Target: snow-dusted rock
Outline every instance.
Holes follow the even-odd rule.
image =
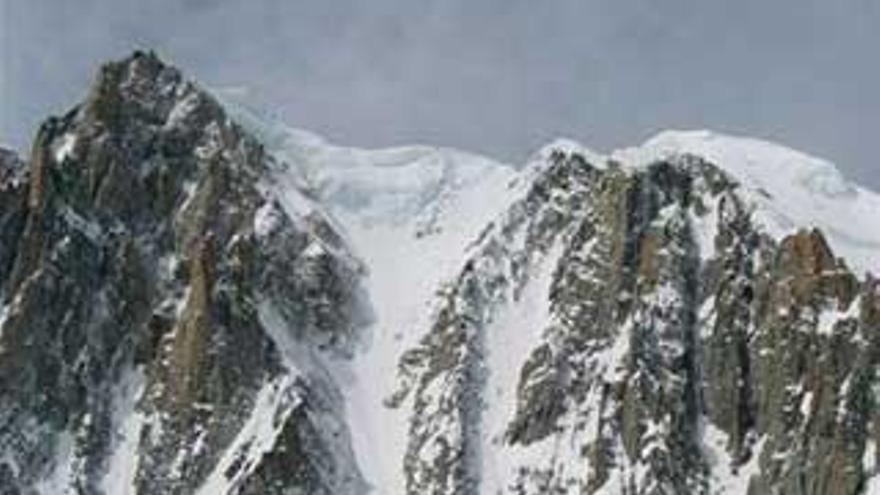
[[[880,484],[880,375],[880,286],[872,274],[880,273],[880,232],[872,215],[880,209],[880,196],[850,183],[828,162],[767,142],[704,132],[665,132],[637,147],[602,154],[564,138],[542,147],[520,168],[452,149],[418,146],[373,150],[342,147],[214,97],[151,54],[140,53],[103,67],[85,102],[41,127],[27,163],[0,149],[0,493],[403,494],[871,494]]]
[[[288,207],[305,195],[275,180],[288,172],[232,121],[212,97],[151,54],[140,53],[103,67],[85,102],[64,116],[47,120],[37,136],[28,174],[0,169],[3,241],[0,250],[3,314],[0,324],[0,493],[211,493],[365,493],[366,487],[352,453],[341,391],[327,371],[334,360],[348,361],[361,336],[361,269],[319,208],[306,211]]]

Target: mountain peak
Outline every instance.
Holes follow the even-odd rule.
[[[122,125],[133,120],[149,125],[164,125],[168,126],[198,124],[221,117],[224,113],[218,101],[207,91],[185,78],[180,70],[163,60],[154,52],[135,51],[126,58],[106,63],[99,68],[85,100],[75,113],[76,117],[99,124],[103,128]],[[183,122],[194,118],[197,122]]]
[[[776,143],[754,138],[735,136],[704,130],[666,130],[655,135],[639,146],[614,151],[613,156],[634,166],[643,166],[675,155],[692,154],[712,162],[746,185],[756,187],[781,188],[793,185],[804,187],[815,193],[835,197],[851,195],[856,192],[854,186],[846,181],[835,165],[827,161]]]
[[[579,155],[594,166],[599,167],[604,167],[607,158],[578,141],[567,137],[558,137],[539,148],[532,156],[530,161],[545,162],[550,161],[554,155],[568,156],[575,155]]]
[[[151,53],[140,52],[101,67],[85,101],[60,117],[48,118],[36,137],[28,175],[20,181],[7,181],[0,163],[0,424],[0,492],[57,493],[229,493],[271,493],[265,486],[281,484],[309,493],[364,493],[366,489],[350,453],[335,382],[306,371],[324,366],[322,359],[346,360],[360,337],[360,274],[346,253],[340,236],[317,209],[305,211],[306,198],[296,186],[279,181],[277,164],[250,135],[230,120],[214,98]]]
[[[873,212],[880,211],[880,195],[848,181],[834,164],[826,160],[765,140],[728,135],[704,130],[671,130],[661,132],[638,146],[616,150],[610,155],[613,159],[635,169],[686,155],[697,156],[717,167],[738,183],[741,195],[754,211],[755,222],[766,232],[778,240],[803,227],[818,227],[826,234],[835,251],[846,258],[849,264],[860,271],[880,272],[880,231],[873,219]]]

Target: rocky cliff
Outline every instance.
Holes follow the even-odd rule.
[[[361,493],[364,485],[348,444],[339,391],[326,368],[331,361],[348,359],[358,338],[359,268],[319,209],[310,207],[308,197],[288,188],[281,197],[273,176],[285,170],[225,114],[213,98],[152,55],[137,53],[128,59],[103,66],[85,101],[62,117],[49,119],[39,131],[27,167],[3,155],[1,198],[2,328],[0,343],[0,485],[2,493],[195,493],[286,493],[295,488],[304,493]]]
[[[82,104],[41,126],[28,159],[0,151],[0,493],[7,494],[578,494],[860,495],[880,493],[880,281],[880,228],[873,227],[880,196],[849,183],[829,163],[765,142],[700,133],[665,133],[641,146],[603,156],[566,140],[548,145],[520,168],[454,150],[420,147],[374,150],[343,148],[257,116],[232,102],[219,100],[151,53],[139,53],[102,67]]]
[[[832,252],[820,230],[804,229],[776,241],[752,223],[749,208],[736,192],[740,186],[715,165],[692,155],[680,155],[630,171],[615,162],[591,163],[581,155],[559,151],[523,199],[486,230],[455,282],[444,293],[442,306],[428,334],[401,360],[402,387],[397,402],[411,394],[412,421],[404,465],[408,493],[535,493],[662,494],[666,493],[819,494],[865,494],[876,463],[880,286],[871,276],[860,279]]]

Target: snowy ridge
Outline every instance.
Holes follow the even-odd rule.
[[[876,274],[880,273],[880,229],[874,217],[880,210],[880,194],[849,182],[832,163],[780,145],[757,139],[731,136],[704,131],[664,131],[639,146],[615,151],[610,156],[626,166],[640,168],[662,159],[687,154],[699,156],[718,166],[743,186],[744,197],[755,207],[754,218],[765,228],[767,233],[778,239],[790,234],[799,228],[818,227],[826,234],[834,251],[845,259],[849,266],[857,272],[871,271]]]
[[[561,154],[566,156],[577,155],[582,157],[593,166],[601,169],[605,169],[607,164],[607,157],[577,141],[569,138],[557,138],[539,148],[531,157],[526,168],[533,167],[546,167],[551,161],[555,154]]]
[[[332,213],[365,227],[393,224],[397,228],[416,227],[416,219],[421,220],[421,227],[428,228],[445,203],[453,203],[468,190],[480,189],[486,203],[476,206],[487,207],[497,214],[498,201],[492,201],[515,175],[515,168],[482,156],[449,148],[416,145],[378,149],[368,149],[338,146],[310,132],[290,127],[278,121],[266,119],[239,105],[225,101],[229,112],[252,133],[257,136],[280,161],[290,164],[298,187],[310,190]],[[500,188],[489,186],[490,181]]]
[[[727,135],[706,130],[662,131],[639,146],[617,149],[605,156],[571,139],[559,138],[542,147],[533,156],[528,164],[546,163],[554,152],[581,155],[593,166],[604,168],[609,162],[616,162],[629,171],[640,170],[656,162],[678,156],[693,155],[711,162],[742,186],[740,192],[754,209],[754,218],[767,233],[778,240],[800,228],[817,227],[826,234],[833,249],[859,274],[865,272],[880,273],[880,229],[873,216],[880,211],[880,194],[847,180],[832,162],[778,144],[754,138]]]
[[[539,148],[518,172],[512,167],[481,156],[453,149],[422,146],[410,146],[371,150],[338,146],[315,134],[264,118],[241,106],[227,101],[231,113],[262,140],[279,159],[296,165],[305,182],[336,215],[344,216],[347,229],[352,218],[361,225],[384,223],[406,224],[419,217],[424,227],[430,228],[432,209],[442,208],[445,199],[457,211],[469,210],[462,219],[478,213],[484,220],[500,213],[500,206],[511,203],[512,195],[497,201],[499,187],[486,190],[486,184],[528,179],[540,173],[554,153],[578,154],[594,167],[605,168],[610,159],[629,169],[638,169],[672,156],[695,155],[713,163],[742,185],[745,198],[753,205],[755,219],[773,237],[779,239],[801,228],[818,227],[827,235],[833,248],[857,272],[880,273],[880,230],[872,215],[880,210],[880,194],[849,182],[831,162],[778,144],[758,139],[727,135],[704,130],[662,131],[639,146],[615,150],[605,155],[569,138],[559,138]],[[465,194],[479,189],[486,200],[484,204],[460,205],[449,194]]]

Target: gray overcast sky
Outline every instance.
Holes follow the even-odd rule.
[[[373,0],[369,1],[213,0],[0,0],[0,140],[24,148],[41,119],[80,100],[99,61],[124,56],[135,47],[154,48],[210,87],[246,87],[248,104],[276,114],[291,125],[316,131],[341,144],[380,146],[419,142],[459,147],[518,162],[536,147],[559,135],[569,136],[601,151],[636,143],[664,128],[707,128],[771,139],[836,161],[847,175],[880,190],[880,162],[876,148],[880,135],[880,1],[842,0],[460,1]]]

